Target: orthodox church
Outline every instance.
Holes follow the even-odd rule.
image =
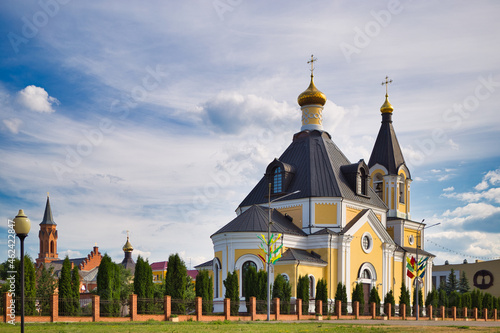
[[[420,273],[424,296],[431,288],[433,255],[422,249],[425,224],[410,220],[410,194],[411,174],[406,164],[393,127],[392,118],[394,110],[388,99],[387,84],[391,82],[386,78],[386,90],[385,101],[381,108],[382,122],[368,164],[362,159],[352,164],[332,140],[331,135],[322,127],[323,109],[327,99],[325,95],[315,87],[311,58],[311,77],[309,87],[297,97],[302,113],[302,125],[299,132],[294,135],[292,142],[279,158],[275,158],[266,168],[264,175],[236,209],[237,217],[213,234],[214,259],[196,268],[212,270],[214,280],[214,300],[223,300],[225,292],[223,282],[229,272],[235,271],[239,276],[240,296],[244,299],[242,288],[246,270],[251,266],[259,270],[266,270],[259,234],[267,237],[269,218],[272,234],[282,236],[279,240],[281,258],[270,266],[271,281],[280,273],[292,284],[292,298],[296,296],[296,289],[299,276],[308,276],[310,284],[310,299],[314,299],[317,280],[323,279],[327,282],[329,299],[333,300],[338,282],[345,284],[349,301],[354,287],[362,283],[367,305],[370,290],[375,286],[381,299],[392,289],[398,303],[402,282],[413,291],[414,279],[407,267],[417,253],[426,265],[427,269]]]

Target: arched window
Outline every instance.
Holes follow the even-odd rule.
[[[315,295],[315,284],[314,277],[311,275],[309,275],[309,299],[314,299]]]
[[[371,279],[371,274],[369,270],[368,269],[364,269],[362,272],[362,273],[360,277],[360,278],[367,279]]]
[[[55,253],[54,248],[54,241],[51,241],[50,246],[51,244],[50,249],[50,253],[54,254]]]
[[[257,265],[252,261],[246,261],[242,266],[242,288],[241,286],[242,293],[242,297],[244,297],[246,296],[245,283],[248,272],[251,267],[253,267],[256,271],[257,269]]]
[[[383,199],[383,178],[381,174],[377,173],[374,178],[373,185],[375,191],[378,196],[382,199]]]
[[[399,183],[399,202],[404,204],[405,202],[405,180],[403,176],[402,179]]]
[[[279,193],[283,192],[283,171],[281,167],[279,166],[273,169],[273,193]]]
[[[286,282],[289,282],[289,276],[285,273],[280,274],[282,275]]]
[[[220,264],[218,259],[216,257],[214,260],[213,270],[214,272],[214,298],[216,298],[220,297],[219,294],[220,276]]]
[[[45,241],[45,253],[48,253],[49,251],[49,242],[47,241]]]

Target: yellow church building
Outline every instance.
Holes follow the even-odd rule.
[[[362,159],[355,163],[351,163],[333,141],[330,135],[323,127],[323,109],[327,97],[315,87],[312,70],[309,87],[297,97],[302,113],[302,126],[286,150],[268,165],[262,178],[236,209],[237,217],[212,235],[214,250],[214,259],[196,268],[211,270],[214,278],[214,300],[223,300],[225,292],[223,282],[229,272],[235,271],[239,276],[240,296],[243,301],[242,287],[246,269],[252,265],[258,270],[266,270],[266,264],[258,255],[263,255],[258,235],[267,234],[269,214],[268,204],[271,208],[271,230],[273,234],[281,234],[281,257],[271,268],[271,282],[279,273],[292,284],[292,298],[296,297],[296,287],[299,276],[308,275],[310,283],[310,299],[314,299],[318,279],[326,279],[329,299],[333,301],[338,282],[345,284],[349,301],[354,287],[359,283],[363,285],[366,303],[371,289],[376,288],[381,299],[392,289],[398,304],[402,281],[411,289],[415,281],[407,273],[407,264],[416,254],[418,245],[418,257],[427,259],[425,272],[422,279],[424,296],[432,287],[432,263],[434,256],[422,249],[425,224],[410,220],[410,193],[411,175],[407,167],[392,124],[393,106],[389,103],[387,92],[381,109],[382,123],[368,164]]]

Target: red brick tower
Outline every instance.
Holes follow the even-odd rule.
[[[40,225],[39,237],[40,249],[39,255],[36,261],[37,268],[43,263],[47,263],[58,259],[57,247],[58,233],[56,229],[56,224],[53,219],[50,203],[49,197],[47,194],[47,199],[44,216],[42,221]]]

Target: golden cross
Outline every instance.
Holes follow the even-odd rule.
[[[314,62],[318,60],[317,59],[316,57],[315,59],[313,55],[311,55],[311,61],[310,59],[307,63],[309,64],[310,62],[311,66],[311,76],[313,76],[314,66]]]
[[[129,237],[129,230],[127,230],[127,240]]]
[[[47,192],[47,197],[49,197],[49,192]]]
[[[391,78],[390,80],[388,76],[386,76],[385,81],[380,84],[382,85],[386,85],[386,95],[388,95],[388,84],[392,83],[393,81]]]

